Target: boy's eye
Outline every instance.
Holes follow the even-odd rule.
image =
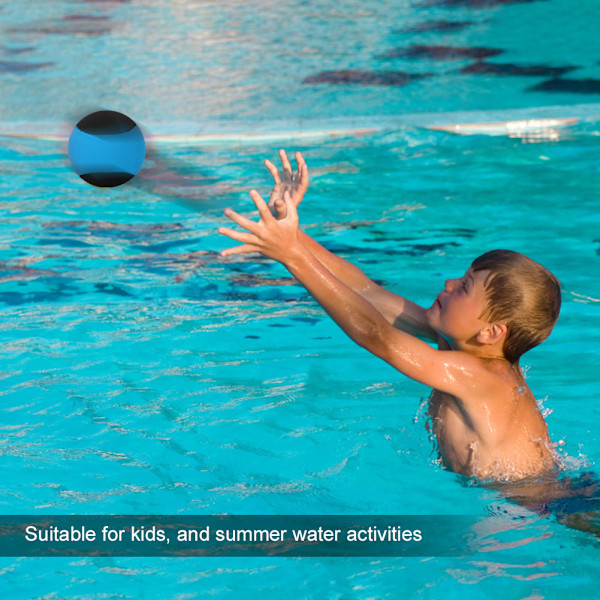
[[[462,286],[465,291],[467,291],[467,286],[466,282],[463,282],[463,286]]]

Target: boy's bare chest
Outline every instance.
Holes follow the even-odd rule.
[[[501,427],[503,422],[510,423],[513,419],[506,419],[507,415],[517,411],[523,416],[524,403],[536,403],[527,385],[519,386],[519,382],[499,378],[496,385],[490,388],[485,397],[469,398],[460,399],[448,393],[433,389],[429,399],[429,406],[428,413],[437,436],[443,435],[447,439],[451,438],[457,442],[472,441],[486,435],[481,425],[483,420],[489,424],[491,430],[498,431]],[[465,410],[464,405],[469,405],[469,411]]]
[[[468,473],[472,469],[474,443],[478,440],[467,417],[461,410],[459,403],[453,395],[433,389],[429,401],[427,429],[436,437],[439,453],[445,464],[454,471]]]
[[[459,402],[453,395],[433,389],[429,399],[428,416],[430,420],[433,431],[438,436],[442,434],[446,435],[450,432],[458,432],[463,437],[471,427],[468,421],[468,416],[461,410]]]

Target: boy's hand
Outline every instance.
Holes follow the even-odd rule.
[[[275,183],[269,199],[268,206],[274,216],[279,219],[285,218],[285,204],[283,200],[284,191],[288,191],[295,208],[299,206],[307,189],[309,181],[307,166],[300,152],[295,153],[297,164],[297,172],[294,178],[290,162],[284,149],[281,149],[279,153],[281,159],[283,170],[283,176],[278,170],[276,166],[267,159],[264,163],[273,177]]]
[[[224,214],[250,233],[241,232],[223,227],[218,227],[218,233],[244,243],[243,245],[226,249],[221,252],[222,256],[258,252],[284,264],[292,258],[298,245],[298,216],[296,208],[288,190],[284,190],[282,202],[284,215],[278,219],[272,215],[267,205],[256,190],[251,190],[250,195],[260,214],[259,222],[252,221],[230,209],[225,209]]]

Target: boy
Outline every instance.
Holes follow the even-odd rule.
[[[308,186],[308,170],[301,154],[296,152],[298,167],[295,179],[286,153],[281,149],[283,176],[269,160],[264,162],[276,181],[268,206],[254,189],[250,193],[261,218],[257,224],[227,208],[225,214],[249,233],[219,227],[218,232],[244,244],[221,252],[222,256],[257,252],[281,262],[321,305],[351,339],[411,378],[433,388],[429,403],[429,413],[440,456],[446,467],[465,476],[488,480],[509,481],[550,473],[556,465],[546,426],[535,399],[525,382],[518,363],[520,355],[547,338],[558,318],[561,300],[559,281],[542,266],[522,254],[506,250],[491,251],[477,258],[461,279],[449,279],[431,307],[425,309],[377,285],[355,266],[328,251],[299,228],[297,209]],[[437,351],[419,338],[438,343]]]

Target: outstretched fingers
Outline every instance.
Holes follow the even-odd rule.
[[[264,162],[265,165],[273,177],[275,184],[279,184],[283,182],[281,175],[277,168],[270,160],[266,159]]]
[[[308,186],[308,170],[302,154],[298,151],[295,154],[297,165],[297,170],[294,176],[291,164],[285,150],[281,149],[279,153],[282,164],[283,172],[283,177],[275,165],[268,158],[263,162],[273,177],[275,184],[286,183],[290,183],[294,182],[298,187],[305,191]]]
[[[257,242],[257,238],[254,234],[237,231],[229,228],[223,227],[219,227],[217,230],[219,234],[224,235],[233,239],[247,244],[251,244]]]
[[[304,159],[301,153],[298,151],[294,154],[297,162],[297,171],[296,180],[301,190],[305,192],[308,186],[309,181],[308,174],[308,169]]]
[[[259,249],[251,244],[243,244],[243,245],[226,249],[220,252],[220,256],[226,256],[238,254],[244,254],[252,252],[259,252]]]
[[[249,193],[257,208],[260,216],[263,221],[267,222],[270,220],[274,219],[272,214],[264,200],[256,190],[251,190]]]
[[[234,222],[250,232],[254,233],[258,224],[243,216],[229,208],[224,210],[224,214],[230,219]]]
[[[280,149],[279,153],[282,164],[284,176],[284,180],[287,182],[292,182],[293,178],[293,173],[291,165],[286,153],[284,149]]]

